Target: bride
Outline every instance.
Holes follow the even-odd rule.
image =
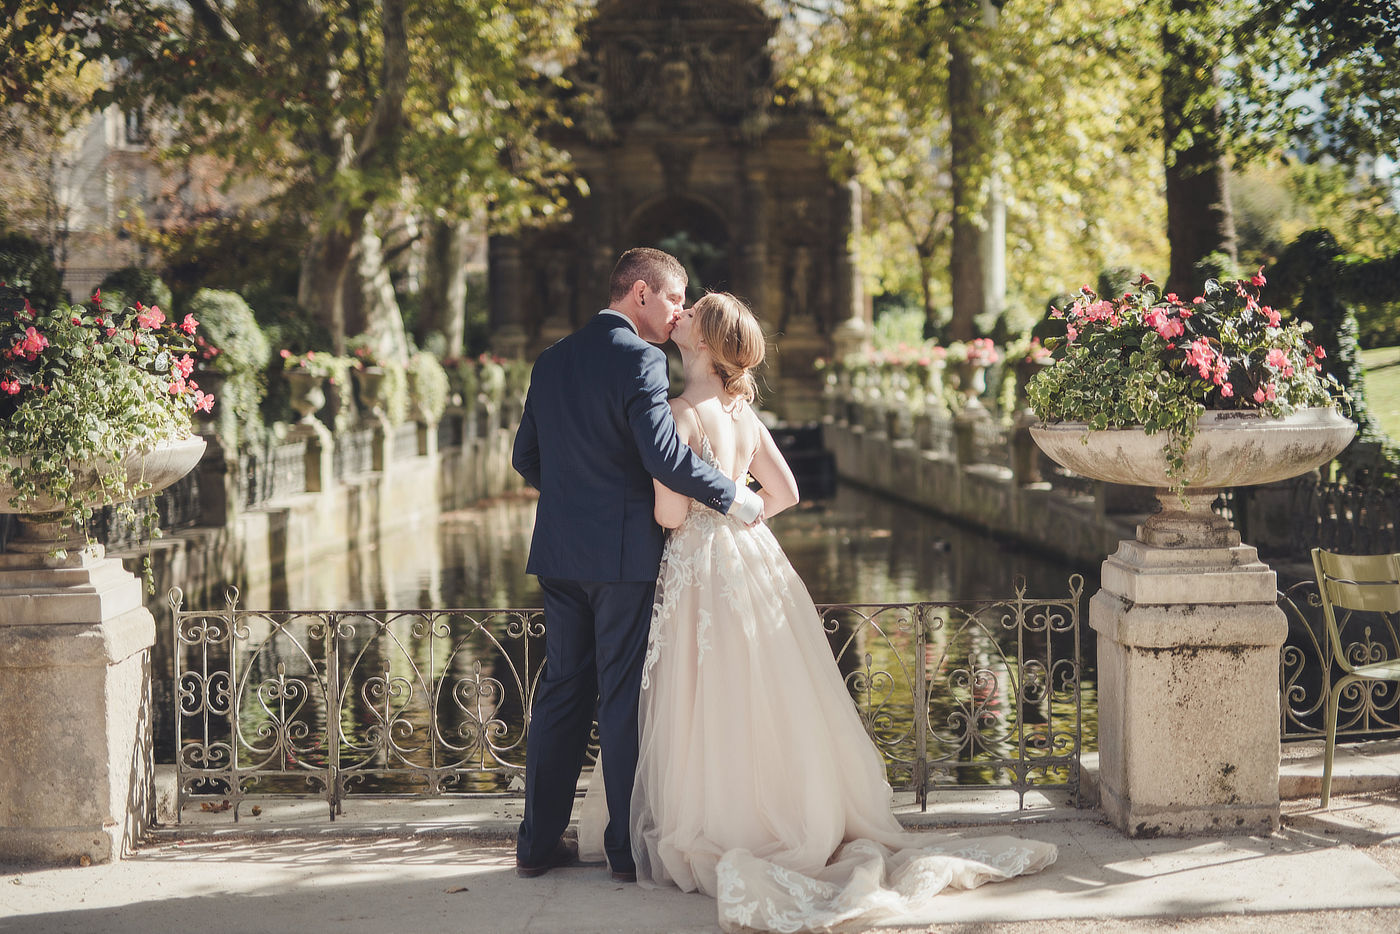
[[[639,882],[707,893],[717,898],[721,930],[838,931],[927,918],[930,899],[946,888],[967,888],[1043,869],[1056,858],[1054,845],[1004,837],[973,839],[905,832],[891,812],[892,796],[881,757],[868,737],[842,680],[813,602],[766,524],[750,527],[696,504],[657,483],[656,521],[672,530],[665,547],[644,663],[640,704],[640,747],[629,826]],[[750,310],[731,294],[711,293],[683,312],[672,334],[683,360],[687,389],[671,404],[681,439],[731,477],[758,479],[768,518],[797,503],[797,485],[775,442],[752,408],[756,385],[751,371],[764,360],[764,335]],[[597,768],[579,822],[581,850],[599,852],[607,812]]]

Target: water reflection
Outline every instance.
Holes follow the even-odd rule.
[[[832,499],[803,505],[773,519],[772,529],[817,603],[885,603],[996,598],[1010,596],[1016,576],[1024,577],[1028,595],[1057,598],[1066,594],[1070,575],[1083,574],[1087,594],[1098,589],[1098,568],[1073,565],[999,541],[983,533],[843,484]],[[253,587],[240,602],[246,606],[276,609],[297,607],[331,609],[539,606],[540,594],[534,578],[524,573],[536,503],[532,495],[522,494],[492,500],[445,516],[437,529],[417,529],[389,538],[378,547],[325,557],[314,566],[292,570],[275,586]]]
[[[523,767],[523,716],[544,652],[538,629],[511,615],[396,617],[372,610],[539,606],[539,586],[525,570],[536,502],[531,495],[512,495],[443,516],[438,527],[410,531],[372,547],[331,555],[244,594],[239,604],[259,610],[352,610],[335,628],[284,619],[252,627],[246,689],[235,703],[240,733],[259,738],[243,744],[242,763],[266,762],[260,790],[292,790],[326,768],[327,745],[340,746],[335,792],[504,790],[511,770]],[[824,622],[842,673],[901,787],[915,781],[916,749],[927,748],[935,783],[996,780],[982,760],[1011,754],[1019,744],[1062,752],[1063,736],[1056,728],[1072,700],[1052,659],[1073,658],[1073,642],[1034,626],[1005,626],[1003,611],[924,620],[924,636],[915,637],[907,606],[887,611],[833,611]],[[1066,600],[1071,574],[1083,574],[1088,593],[1097,587],[1096,574],[1002,544],[984,535],[848,486],[832,499],[785,513],[771,525],[817,604],[884,604],[1009,599],[1019,576],[1027,598]],[[929,681],[929,737],[916,737],[911,679],[922,669]],[[1092,681],[1092,639],[1086,624],[1081,637],[1082,683]],[[234,737],[216,728],[194,752],[203,756]],[[270,700],[320,694],[318,701],[286,709]],[[1023,678],[1014,668],[1019,648],[1032,662]],[[1086,705],[1086,738],[1092,746],[1091,702]],[[328,710],[340,711],[335,732],[328,731]],[[332,652],[338,684],[328,684]],[[199,730],[186,722],[186,743]]]

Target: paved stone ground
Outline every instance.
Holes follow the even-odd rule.
[[[600,867],[570,867],[530,881],[515,877],[510,839],[519,810],[514,801],[450,801],[350,802],[342,819],[329,823],[324,804],[268,802],[258,816],[188,812],[188,822],[153,833],[151,841],[120,863],[79,868],[0,867],[0,933],[26,934],[153,934],[199,931],[364,933],[431,931],[540,934],[716,933],[714,902],[704,896],[614,884]],[[1121,932],[1400,932],[1400,780],[1399,746],[1349,754],[1337,780],[1340,794],[1324,812],[1313,796],[1288,800],[1280,833],[1253,837],[1127,840],[1098,817],[1053,794],[1028,796],[1026,811],[1016,810],[1015,796],[981,794],[935,798],[927,816],[902,805],[901,819],[910,824],[945,827],[963,835],[1010,834],[1050,840],[1061,847],[1059,862],[1039,875],[941,897],[926,924],[884,930],[946,934],[1117,934]],[[1284,788],[1315,782],[1317,773],[1306,750],[1286,763]]]

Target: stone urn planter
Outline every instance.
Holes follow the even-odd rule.
[[[0,480],[0,513],[17,515],[18,532],[4,549],[7,555],[21,554],[39,556],[76,547],[79,551],[87,544],[81,528],[62,528],[61,504],[49,497],[40,497],[17,505],[12,502],[16,491],[8,484]],[[164,489],[184,476],[199,463],[207,444],[205,438],[193,437],[161,444],[149,452],[134,452],[123,459],[121,465],[126,478],[122,484],[128,491],[143,483],[150,485],[137,495],[146,496]],[[100,470],[105,473],[106,465],[75,466],[74,492],[80,494],[98,487]],[[54,566],[58,558],[43,561],[46,566]],[[8,560],[3,566],[13,567],[16,562]],[[101,546],[92,546],[100,556]]]
[[[1331,407],[1300,410],[1285,418],[1270,418],[1252,410],[1208,411],[1201,415],[1180,478],[1187,486],[1180,495],[1172,491],[1173,478],[1168,475],[1163,433],[1149,435],[1140,429],[1088,430],[1084,424],[1068,423],[1032,426],[1031,437],[1050,458],[1079,475],[1112,483],[1154,487],[1161,507],[1139,530],[1138,541],[1165,546],[1225,544],[1233,532],[1233,545],[1240,541],[1227,521],[1210,511],[1220,488],[1271,483],[1297,476],[1331,460],[1348,445],[1357,427]]]
[[[1211,506],[1220,488],[1273,482],[1308,471],[1343,451],[1356,427],[1331,408],[1316,408],[1278,419],[1247,411],[1206,412],[1200,420],[1180,474],[1185,490],[1175,491],[1162,449],[1166,436],[1133,429],[1090,431],[1082,424],[1039,425],[1030,429],[1034,441],[1053,459],[1077,473],[1106,482],[1154,487],[1161,507],[1102,564],[1102,588],[1090,599],[1089,622],[1098,635],[1099,804],[1111,822],[1130,837],[1269,832],[1279,829],[1280,696],[1278,671],[1288,623],[1277,605],[1276,575]]]
[[[313,421],[317,412],[327,403],[324,388],[324,378],[304,371],[290,370],[286,374],[290,392],[290,405],[300,417],[300,423],[306,425]]]
[[[986,366],[966,360],[961,360],[953,363],[951,371],[956,381],[956,389],[963,398],[963,410],[984,408],[980,397],[986,390]]]
[[[382,367],[370,366],[355,370],[355,379],[358,389],[359,400],[365,411],[377,419],[383,415],[383,403],[382,390],[385,377],[385,371]]]

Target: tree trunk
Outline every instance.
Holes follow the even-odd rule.
[[[357,295],[363,291],[362,278],[374,279],[378,273],[371,269],[367,278],[357,267],[357,252],[375,193],[373,185],[362,190],[353,202],[343,193],[330,196],[336,199],[324,210],[305,251],[298,292],[298,301],[330,331],[334,351],[343,354],[347,335],[347,288]],[[352,150],[345,137],[331,142],[342,145],[335,172],[350,170],[362,173],[387,172],[394,166],[404,124],[404,102],[408,87],[409,53],[405,22],[405,0],[383,0],[381,14],[383,45],[380,90],[373,111]],[[402,320],[396,301],[376,302],[370,308],[373,314],[396,319],[375,323],[387,331],[403,334]],[[328,183],[323,190],[334,191]]]
[[[1170,249],[1170,265],[1166,289],[1186,297],[1198,294],[1201,286],[1195,266],[1211,253],[1223,253],[1233,261],[1236,256],[1235,234],[1228,192],[1228,168],[1223,145],[1218,80],[1218,54],[1203,36],[1209,33],[1190,29],[1190,23],[1208,14],[1209,0],[1172,0],[1170,14],[1161,32],[1165,61],[1162,77],[1162,104],[1164,117],[1167,230]]]
[[[441,333],[445,341],[445,352],[448,357],[461,357],[465,350],[467,271],[466,266],[471,254],[470,224],[466,222],[434,220],[428,223],[425,236],[425,270],[417,332],[419,343],[433,330]]]
[[[330,333],[333,352],[344,355],[347,332],[345,296],[352,265],[354,248],[363,220],[363,212],[354,212],[360,215],[360,221],[352,226],[348,221],[343,225],[328,220],[314,229],[303,254],[298,286],[298,303]]]
[[[347,315],[346,325],[349,333],[364,334],[379,357],[406,363],[408,359],[407,336],[388,267],[383,258],[383,243],[372,215],[364,221],[358,244],[355,273],[347,279],[346,286],[350,291],[345,300],[346,307],[357,313]]]
[[[987,184],[991,169],[991,144],[984,89],[973,58],[974,33],[985,25],[983,3],[964,3],[969,9],[963,11],[949,38],[948,105],[950,124],[950,162],[953,207],[950,270],[953,309],[947,335],[949,340],[964,341],[975,337],[975,319],[987,310],[987,279],[983,249],[992,245],[986,233]]]
[[[928,340],[935,335],[938,324],[938,316],[934,298],[937,271],[932,252],[921,249],[918,254],[919,274],[924,315],[923,337]]]

